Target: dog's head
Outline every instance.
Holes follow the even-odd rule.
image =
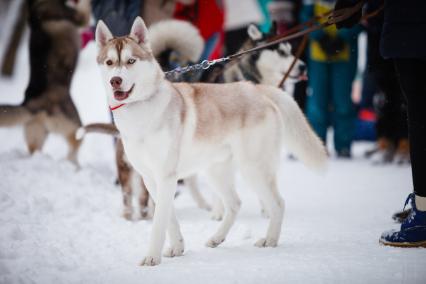
[[[262,78],[261,83],[265,84],[278,85],[288,70],[290,69],[291,65],[295,58],[293,54],[291,45],[288,43],[281,43],[270,47],[259,52],[256,56],[256,66]],[[256,47],[257,46],[266,43],[269,38],[276,35],[274,29],[267,34],[263,34],[255,25],[250,25],[248,28],[248,33],[249,37]],[[288,83],[294,83],[301,80],[304,80],[306,76],[306,65],[302,60],[298,59],[291,71],[287,80]]]
[[[100,67],[107,93],[109,104],[114,105],[148,99],[154,94],[160,81],[164,75],[154,57],[150,47],[147,29],[142,19],[138,16],[134,22],[129,35],[122,37],[114,37],[102,20],[98,22],[96,30],[96,40],[98,48],[97,62]]]

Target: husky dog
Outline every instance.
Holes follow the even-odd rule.
[[[66,1],[56,0],[28,0],[30,35],[30,81],[26,90],[24,102],[20,106],[0,105],[0,126],[24,125],[26,142],[30,153],[41,149],[49,133],[57,133],[63,136],[69,144],[69,149],[68,159],[77,164],[77,154],[80,144],[75,138],[75,132],[81,124],[78,113],[71,99],[69,92],[72,76],[76,66],[80,45],[78,26],[86,25],[90,18],[90,4],[89,0],[83,0],[74,8],[67,6]]]
[[[257,247],[276,247],[279,240],[284,210],[284,202],[279,193],[276,177],[283,145],[307,165],[315,169],[323,169],[327,158],[323,144],[310,127],[294,100],[287,94],[275,87],[244,82],[223,84],[181,83],[172,83],[164,79],[164,74],[151,51],[147,29],[142,19],[138,17],[134,22],[129,36],[114,38],[106,25],[100,20],[95,31],[98,50],[97,61],[100,67],[110,106],[114,108],[113,115],[122,139],[125,152],[131,164],[143,177],[148,189],[156,204],[149,249],[141,265],[156,265],[160,263],[167,230],[171,246],[163,254],[170,257],[183,255],[184,242],[175,213],[173,202],[177,180],[202,171],[215,190],[220,193],[225,209],[225,214],[219,229],[205,244],[214,248],[224,241],[235,220],[240,207],[240,201],[234,186],[234,173],[237,168],[243,177],[255,191],[269,213],[269,226],[265,237],[256,242]]]
[[[232,64],[232,62],[224,67],[223,76],[224,82],[231,82],[247,80],[257,83],[275,86],[279,84],[292,63],[294,59],[290,43],[281,43],[255,53],[251,53],[244,56],[240,59],[237,64]],[[242,47],[240,51],[246,50],[267,42],[269,38],[275,35],[274,29],[267,34],[263,34],[255,24],[250,24],[247,30],[249,39]],[[290,86],[306,77],[306,66],[304,62],[298,59],[290,73],[286,83]]]
[[[151,25],[148,30],[154,57],[158,59],[163,70],[168,70],[170,67],[170,62],[176,62],[182,65],[185,65],[198,60],[204,48],[204,42],[197,28],[187,22],[179,20],[166,20]],[[77,133],[77,139],[81,140],[86,133],[102,133],[111,135],[118,139],[116,145],[116,162],[119,181],[122,189],[124,210],[123,211],[123,217],[128,220],[135,219],[132,201],[133,197],[137,198],[140,219],[148,219],[152,217],[153,205],[150,201],[149,195],[143,180],[140,176],[133,168],[128,161],[124,153],[123,146],[118,130],[113,124],[101,123],[93,123],[81,127]],[[185,180],[185,184],[199,208],[210,210],[210,207],[198,190],[196,178],[192,177]]]

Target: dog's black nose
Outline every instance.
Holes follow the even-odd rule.
[[[304,73],[306,70],[306,64],[302,63],[298,66],[298,70],[299,68],[300,73]]]
[[[116,76],[112,78],[111,77],[110,83],[113,88],[117,88],[120,87],[120,86],[122,82],[122,78],[117,76]]]

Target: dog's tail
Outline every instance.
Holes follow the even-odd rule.
[[[81,127],[77,130],[76,135],[76,139],[80,140],[84,138],[84,136],[88,133],[101,133],[111,135],[118,138],[120,137],[120,134],[116,126],[110,123],[93,123]]]
[[[0,126],[3,127],[10,127],[24,124],[25,123],[30,120],[32,116],[30,112],[24,107],[20,106],[6,105],[0,105]]]
[[[307,121],[306,118],[293,98],[283,91],[274,88],[275,92],[266,92],[268,97],[277,105],[280,111],[283,122],[283,136],[284,144],[288,150],[304,163],[305,165],[314,170],[321,172],[325,172],[327,161],[327,154],[323,143],[317,135],[316,135]]]
[[[188,22],[179,20],[164,20],[166,21],[161,21],[150,26],[149,31],[149,37],[154,55],[156,57],[166,50],[172,50],[176,51],[189,61],[194,62],[198,61],[204,48],[204,42],[197,28]]]

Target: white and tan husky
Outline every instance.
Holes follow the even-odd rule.
[[[148,189],[156,204],[151,237],[147,255],[141,265],[158,265],[160,261],[167,230],[171,245],[163,254],[170,257],[183,255],[184,243],[174,209],[173,201],[177,180],[200,172],[204,173],[211,185],[221,196],[225,209],[225,214],[219,229],[205,244],[214,248],[224,241],[235,219],[240,207],[240,200],[235,190],[234,181],[236,168],[255,191],[268,213],[270,221],[265,238],[260,239],[255,245],[261,247],[276,247],[280,235],[285,203],[279,194],[276,177],[283,145],[308,166],[319,170],[325,166],[326,154],[321,142],[311,129],[297,105],[289,95],[274,87],[243,82],[224,84],[202,84],[172,83],[165,80],[163,71],[153,57],[144,21],[137,17],[128,36],[115,38],[102,21],[97,24],[96,39],[99,50],[97,60],[101,70],[110,106],[113,110],[114,120],[122,138],[126,154],[130,162],[143,177]]]

